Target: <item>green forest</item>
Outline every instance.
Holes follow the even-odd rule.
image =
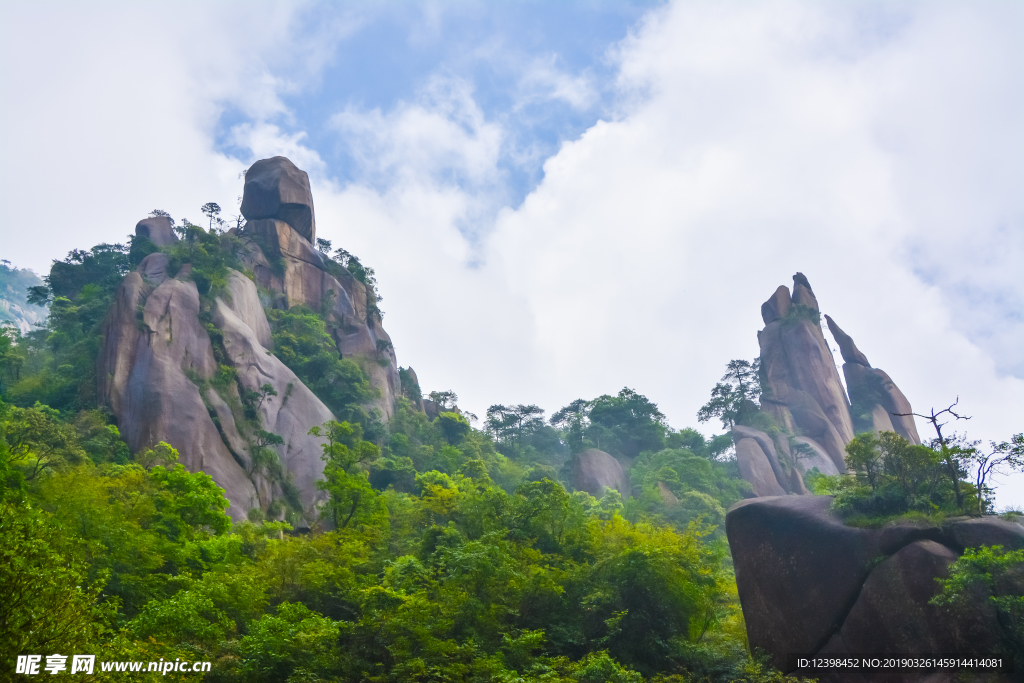
[[[475,428],[450,389],[425,394],[406,371],[394,418],[386,422],[365,407],[373,392],[360,365],[339,355],[324,330],[323,313],[299,307],[268,310],[276,354],[338,417],[311,432],[322,439],[326,503],[319,521],[303,527],[295,510],[247,511],[247,521],[231,524],[223,491],[203,472],[187,472],[168,443],[130,453],[112,417],[98,401],[96,369],[104,319],[124,275],[157,247],[134,235],[126,244],[102,244],[55,262],[44,283],[28,289],[27,303],[49,306],[46,322],[27,333],[7,324],[0,339],[0,607],[0,679],[20,653],[96,654],[97,660],[212,661],[208,673],[168,673],[170,678],[216,681],[531,681],[592,683],[780,681],[784,678],[749,651],[724,529],[725,510],[753,493],[730,456],[731,438],[670,427],[656,405],[632,388],[571,403],[547,417],[539,406],[493,404]],[[972,487],[962,458],[952,476],[942,447],[913,447],[865,434],[849,450],[858,478],[811,478],[816,493],[838,493],[837,504],[852,515],[958,512],[973,499],[984,509],[984,482]],[[165,248],[175,269],[186,263],[207,306],[236,262],[237,236],[185,223],[181,241]],[[610,489],[600,499],[570,487],[572,455],[597,447],[628,465],[632,496]],[[703,416],[741,422],[748,389],[733,395],[726,380]],[[342,249],[327,265],[369,282],[374,272]],[[159,673],[96,672],[100,680],[157,680]],[[274,435],[263,432],[263,468],[275,470]],[[433,421],[415,406],[429,395],[441,408]],[[876,455],[896,452],[885,470]],[[214,381],[235,382],[225,370]]]

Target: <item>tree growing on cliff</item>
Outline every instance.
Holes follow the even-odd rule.
[[[962,437],[949,437],[943,434],[942,429],[949,422],[940,422],[944,414],[955,420],[970,420],[971,417],[960,414],[954,410],[960,400],[958,396],[956,401],[948,407],[937,412],[932,408],[929,415],[915,413],[893,414],[900,417],[917,416],[927,421],[933,426],[937,436],[932,442],[933,448],[937,448],[941,454],[947,476],[953,488],[958,509],[963,512],[965,503],[961,485],[961,481],[966,474],[965,463],[973,457],[973,446],[965,441]]]
[[[855,478],[855,483],[844,477],[825,477],[832,482],[815,481],[813,486],[816,490],[829,482],[837,495],[832,508],[842,516],[861,515],[869,517],[883,517],[902,514],[913,510],[925,512],[951,512],[957,509],[952,488],[944,479],[942,453],[936,449],[912,444],[894,432],[873,433],[867,432],[857,436],[846,447],[846,465]]]
[[[456,405],[458,400],[457,394],[453,391],[447,390],[449,391],[431,391],[428,395],[428,399],[436,403],[442,411],[453,409]]]
[[[757,401],[761,394],[759,378],[760,368],[760,358],[752,362],[744,360],[731,360],[727,365],[727,371],[713,389],[710,401],[700,408],[697,415],[699,422],[704,423],[716,417],[720,419],[727,430],[758,409]]]
[[[942,587],[940,594],[931,599],[931,603],[957,617],[972,621],[977,619],[979,599],[995,609],[997,614],[996,625],[1000,632],[1003,648],[1019,662],[1024,654],[1024,597],[1021,593],[1019,576],[1021,568],[1024,564],[1024,550],[1008,551],[997,545],[967,548],[963,555],[949,566],[949,577],[936,579]]]
[[[976,489],[976,497],[977,511],[982,514],[992,505],[988,499],[991,493],[991,489],[988,485],[992,474],[1006,474],[1010,471],[1019,471],[1024,469],[1024,432],[1013,436],[1010,441],[1005,441],[1000,443],[990,442],[990,449],[987,453],[976,447],[970,459],[974,469],[974,481]]]
[[[201,207],[201,212],[209,218],[209,229],[212,231],[215,222],[219,225],[223,224],[223,220],[217,217],[221,212],[221,207],[217,204],[213,202],[208,202]]]
[[[527,405],[523,404],[506,406],[498,403],[489,407],[486,414],[486,429],[499,441],[516,448],[529,436],[544,426],[543,414],[544,410],[533,404]]]

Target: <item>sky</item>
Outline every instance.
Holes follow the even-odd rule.
[[[536,403],[551,413],[573,400],[633,388],[658,404],[673,427],[720,431],[718,423],[696,424],[696,414],[731,358],[756,358],[760,303],[799,270],[810,280],[821,306],[899,386],[919,413],[954,403],[973,418],[956,426],[973,439],[1002,441],[1024,430],[1024,15],[1024,3],[1000,2],[322,2],[1,2],[0,18],[0,256],[42,274],[71,249],[122,240],[153,208],[199,222],[201,205],[211,200],[237,214],[244,170],[257,159],[284,154],[310,174],[319,234],[376,269],[385,317],[401,365],[415,367],[424,390],[455,390],[463,407],[481,416],[492,403]],[[1000,479],[999,506],[1024,507],[1024,475]]]

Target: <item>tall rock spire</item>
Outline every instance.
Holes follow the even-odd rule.
[[[793,290],[781,285],[760,308],[765,327],[757,333],[760,347],[761,412],[771,416],[771,421],[757,416],[732,430],[740,472],[759,496],[807,493],[801,476],[813,468],[826,475],[845,472],[845,447],[859,431],[894,431],[914,444],[920,444],[909,401],[885,372],[872,366],[850,337],[828,316],[824,316],[845,361],[843,369],[849,394],[844,389],[830,347],[822,332],[818,301],[806,276],[798,272],[793,277]]]
[[[852,440],[854,432],[847,399],[832,354],[820,328],[818,304],[807,278],[798,272],[794,277],[793,295],[784,287],[780,287],[762,307],[765,328],[758,333],[763,381],[762,409],[772,414],[779,426],[794,434],[800,432],[814,439],[828,454],[839,471],[844,471],[845,444]]]
[[[841,329],[832,318],[826,315],[827,324],[840,349],[844,362],[843,370],[852,406],[851,412],[857,431],[895,431],[913,444],[921,444],[912,413],[912,405],[886,372],[871,366],[866,357],[857,347],[852,338]]]

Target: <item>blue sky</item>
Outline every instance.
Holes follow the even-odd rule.
[[[899,385],[917,409],[942,408],[960,396],[973,438],[1002,440],[1024,428],[1024,192],[1024,4],[1000,2],[541,2],[245,3],[223,0],[213,3],[7,2],[0,5],[0,196],[3,257],[41,272],[73,248],[120,240],[154,207],[197,220],[201,203],[217,200],[231,214],[242,191],[239,173],[256,159],[283,153],[310,173],[320,234],[376,268],[399,363],[415,367],[426,389],[454,389],[477,415],[493,403],[537,402],[551,413],[572,400],[631,387],[656,401],[676,428],[689,425],[729,359],[756,357],[760,303],[797,271],[807,274],[823,307]],[[1005,486],[1002,503],[1024,505],[1024,478]]]
[[[517,205],[542,177],[541,166],[562,141],[576,138],[602,116],[609,116],[616,68],[608,53],[646,12],[662,2],[618,2],[467,2],[416,4],[404,2],[355,4],[345,15],[355,26],[337,35],[321,69],[301,81],[295,92],[281,95],[288,114],[280,118],[287,129],[304,131],[306,143],[324,158],[332,178],[343,183],[365,178],[360,164],[330,121],[337,113],[346,109],[390,111],[401,103],[416,99],[431,78],[459,79],[471,88],[474,101],[486,119],[501,121],[509,130],[499,163],[509,204]],[[231,128],[250,119],[245,111],[228,107],[218,120],[216,149],[241,157],[247,153],[231,140]],[[338,19],[337,5],[314,6],[298,13],[299,34],[316,33],[319,25]],[[554,93],[557,78],[578,79],[576,97]]]

